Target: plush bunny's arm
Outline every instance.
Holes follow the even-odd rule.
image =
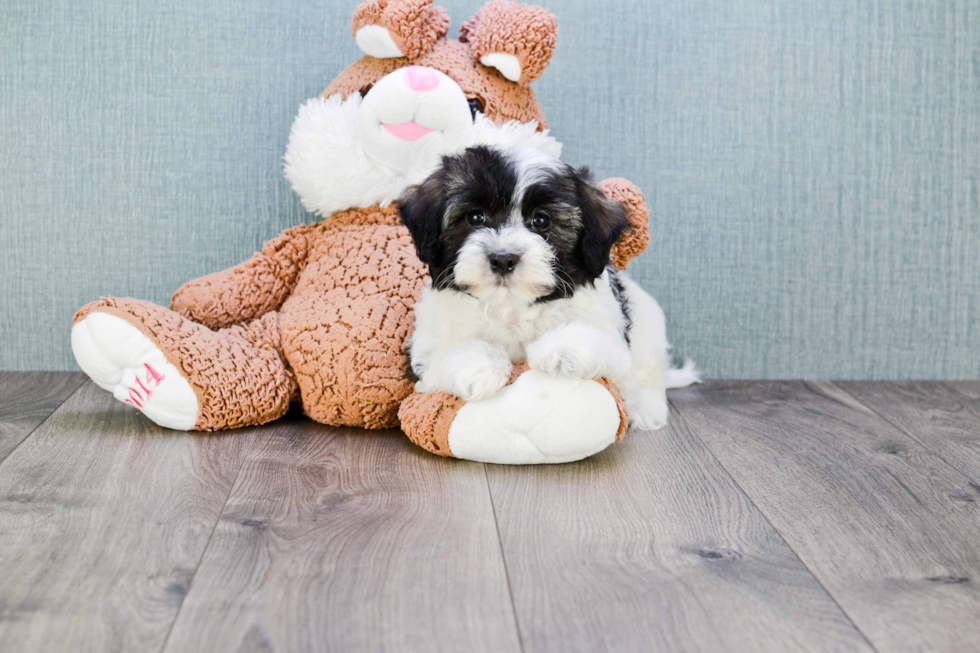
[[[306,262],[313,233],[321,228],[315,225],[291,228],[265,244],[261,253],[257,253],[248,260],[233,267],[186,283],[174,295],[171,301],[171,309],[192,320],[213,329],[223,328],[247,322],[279,308],[292,291]]]

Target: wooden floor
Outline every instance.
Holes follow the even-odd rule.
[[[0,373],[0,651],[529,651],[980,651],[980,383],[715,382],[671,393],[672,425],[658,432],[630,432],[622,443],[587,461],[560,466],[505,467],[441,459],[412,446],[400,433],[327,428],[296,416],[259,428],[214,435],[183,434],[160,429],[77,374]]]

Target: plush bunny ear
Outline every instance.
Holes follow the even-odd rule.
[[[483,6],[476,15],[462,26],[460,40],[471,45],[472,50],[484,65],[495,68],[509,80],[525,86],[539,77],[550,62],[557,40],[557,22],[555,16],[541,7],[520,4],[506,0],[493,0]]]
[[[352,27],[352,32],[359,49],[367,55],[377,58],[407,57],[413,60],[429,51],[437,39],[447,33],[450,23],[447,13],[442,7],[434,6],[432,0],[366,0],[355,11]]]

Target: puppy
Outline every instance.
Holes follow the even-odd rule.
[[[611,248],[629,224],[625,206],[606,198],[585,168],[577,170],[536,149],[506,150],[481,145],[443,158],[441,166],[420,185],[410,188],[399,204],[401,215],[414,240],[419,258],[429,266],[431,280],[415,307],[415,329],[408,346],[417,392],[447,392],[469,401],[491,397],[509,382],[513,362],[526,359],[531,369],[548,374],[585,379],[608,377],[622,392],[632,425],[651,430],[665,425],[669,411],[664,390],[668,356],[664,314],[656,301],[623,273],[609,265]]]

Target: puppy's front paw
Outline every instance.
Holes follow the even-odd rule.
[[[483,399],[490,397],[507,385],[512,371],[512,366],[509,360],[503,361],[490,360],[480,363],[474,363],[470,368],[459,370],[456,375],[453,394],[467,401]]]
[[[546,334],[527,347],[527,364],[533,369],[547,374],[586,379],[596,378],[599,374],[600,366],[600,352],[587,340],[575,338],[573,333],[561,332]]]
[[[421,379],[416,385],[416,391],[423,393],[447,392],[467,401],[483,399],[493,395],[508,383],[513,368],[506,351],[485,342],[474,342],[455,347],[440,354],[423,374]]]
[[[643,430],[658,430],[667,424],[669,411],[668,403],[664,392],[643,388],[637,401],[627,402],[627,410],[629,415],[630,425]]]

